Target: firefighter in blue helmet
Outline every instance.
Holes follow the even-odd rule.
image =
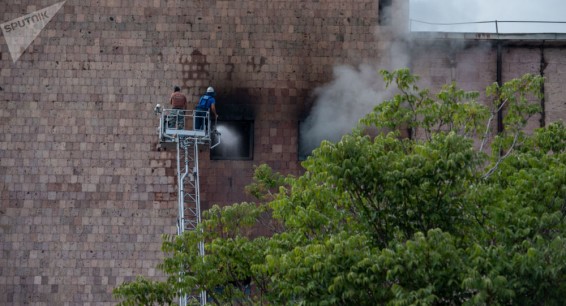
[[[207,122],[205,122],[206,118],[206,112],[210,111],[211,115],[210,118],[214,118],[216,120],[218,116],[215,105],[216,101],[214,97],[215,96],[215,92],[213,87],[208,87],[205,94],[201,97],[197,105],[195,113],[195,130],[202,130],[207,128]]]

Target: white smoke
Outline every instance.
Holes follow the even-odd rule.
[[[391,90],[386,90],[379,70],[384,69],[390,70],[408,67],[410,61],[409,48],[407,40],[407,17],[404,12],[408,11],[405,3],[394,1],[393,6],[388,9],[392,15],[391,25],[386,27],[376,27],[376,37],[389,37],[387,48],[384,48],[379,58],[372,64],[362,64],[357,66],[347,65],[336,66],[333,70],[333,81],[314,90],[316,99],[308,117],[300,127],[300,156],[306,156],[324,140],[335,142],[339,141],[342,136],[352,131],[362,117],[372,111],[374,107],[392,95]]]
[[[376,67],[368,65],[362,65],[355,67],[343,65],[334,67],[333,72],[334,80],[330,83],[318,88],[314,92],[317,98],[309,116],[301,126],[301,155],[307,154],[320,145],[321,140],[338,141],[345,134],[349,133],[356,125],[361,117],[368,113],[381,101],[383,86]]]

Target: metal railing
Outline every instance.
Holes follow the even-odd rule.
[[[410,19],[409,28],[411,32],[469,32],[501,34],[510,34],[527,33],[531,34],[542,33],[566,33],[566,21],[533,21],[499,20],[483,21],[467,22],[445,23],[431,22],[414,19]],[[538,30],[543,26],[547,27],[550,25],[555,25],[552,30]],[[415,25],[423,25],[428,26],[428,29],[416,29]],[[513,29],[504,29],[508,25],[513,25]],[[556,29],[561,29],[561,31],[556,31]],[[467,30],[462,30],[467,28]]]
[[[154,112],[160,116],[160,120],[158,130],[159,138],[161,142],[176,142],[179,137],[185,137],[197,139],[199,144],[211,143],[211,149],[220,144],[220,134],[216,129],[216,123],[211,120],[209,111],[172,109],[163,109],[159,104],[154,108]]]

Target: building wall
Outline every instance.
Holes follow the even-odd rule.
[[[248,109],[255,119],[255,140],[254,159],[250,161],[210,161],[206,149],[201,154],[203,206],[247,200],[242,188],[250,181],[254,166],[265,162],[284,173],[300,173],[297,157],[297,119],[312,103],[311,92],[313,88],[330,80],[333,65],[340,63],[359,63],[376,57],[380,46],[374,34],[377,17],[377,0],[270,1],[108,0],[68,0],[17,62],[13,63],[5,39],[0,40],[0,283],[0,305],[115,304],[110,292],[115,286],[138,275],[161,276],[155,267],[162,257],[160,250],[162,233],[176,233],[175,152],[156,150],[158,122],[152,111],[156,103],[166,103],[174,85],[180,85],[193,104],[209,84],[217,88],[221,119],[227,104]],[[56,0],[21,0],[0,6],[0,21],[5,22],[54,4]]]
[[[544,48],[544,59],[547,64],[544,70],[545,81],[544,90],[545,90],[544,113],[544,122],[547,124],[551,122],[562,121],[566,122],[566,90],[564,85],[566,80],[566,47],[559,47],[552,48]]]
[[[243,115],[254,118],[254,159],[247,161],[211,161],[205,147],[200,157],[203,207],[248,200],[242,189],[250,182],[254,165],[265,163],[286,174],[301,174],[298,158],[298,120],[304,118],[312,105],[314,88],[332,81],[332,69],[335,65],[369,63],[379,67],[394,66],[399,48],[411,56],[408,65],[421,76],[423,85],[435,88],[448,81],[457,81],[466,90],[480,90],[496,80],[496,53],[491,43],[446,41],[410,42],[394,39],[405,13],[394,11],[392,25],[378,27],[378,0],[263,1],[165,0],[68,0],[17,62],[13,63],[4,40],[0,40],[0,274],[0,304],[115,304],[110,292],[115,286],[138,275],[161,277],[156,265],[163,257],[160,251],[161,235],[175,233],[176,215],[175,154],[171,151],[157,151],[156,119],[152,110],[156,103],[165,104],[174,85],[180,85],[193,106],[208,85],[217,88],[220,118]],[[545,122],[566,118],[563,86],[566,55],[562,46],[546,49]],[[524,72],[539,72],[540,49],[512,47],[503,49],[503,78],[507,80]],[[0,21],[5,22],[53,4],[55,0],[22,0],[0,7]]]
[[[437,90],[445,83],[456,82],[460,88],[480,92],[480,100],[487,104],[491,103],[491,98],[486,97],[485,88],[491,84],[497,82],[497,45],[496,41],[472,40],[444,40],[416,39],[410,43],[412,52],[410,66],[413,72],[421,77],[421,84]],[[545,78],[544,91],[544,99],[532,102],[543,105],[543,111],[539,114],[534,115],[528,122],[527,129],[529,131],[556,121],[566,121],[566,99],[564,95],[566,91],[563,84],[565,71],[566,42],[561,41],[545,42],[541,40],[532,40],[528,41],[503,41],[501,52],[501,75],[503,83],[526,73],[538,75],[542,73]]]

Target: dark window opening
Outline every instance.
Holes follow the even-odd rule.
[[[221,135],[221,136],[219,145],[210,150],[210,158],[213,160],[253,160],[254,134],[254,125],[252,120],[218,120],[216,128]]]
[[[305,127],[305,120],[303,119],[298,122],[298,141],[299,139],[298,148],[298,159],[299,161],[303,161],[305,160],[311,155],[314,148],[313,148],[312,144],[309,144],[308,142],[302,134]]]
[[[386,26],[391,25],[392,17],[392,0],[379,0],[378,11],[378,24],[381,25]]]

